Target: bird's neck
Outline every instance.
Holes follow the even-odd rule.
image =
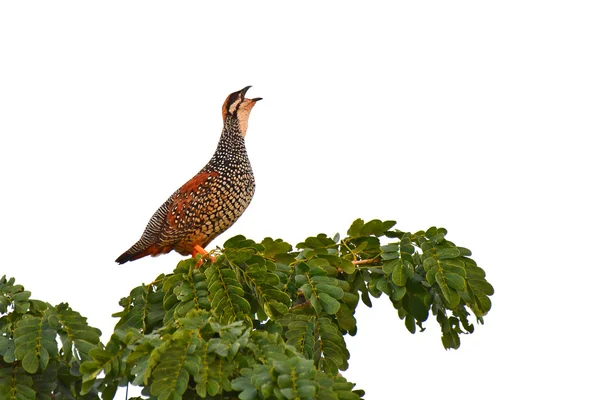
[[[246,150],[244,137],[239,132],[239,128],[233,123],[231,124],[226,124],[223,129],[217,148],[212,158],[209,163],[212,167],[218,170],[227,169],[233,165],[239,166],[241,168],[249,167],[249,163]]]

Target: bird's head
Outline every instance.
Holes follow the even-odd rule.
[[[227,118],[237,119],[242,135],[245,136],[248,125],[248,121],[250,113],[256,102],[263,98],[246,99],[245,95],[251,86],[247,86],[241,90],[233,93],[228,96],[223,104],[222,113],[224,123],[227,123]]]

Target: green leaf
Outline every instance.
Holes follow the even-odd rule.
[[[391,243],[393,244],[389,244],[380,246],[381,251],[384,253],[391,253],[398,252],[398,244],[396,243]]]
[[[389,260],[398,259],[400,256],[398,252],[393,252],[391,253],[387,252],[389,253],[382,253],[381,256],[382,260]]]
[[[308,384],[300,387],[299,387],[297,392],[299,397],[301,398],[308,399],[312,399],[316,397],[316,387],[312,385]]]
[[[442,271],[438,271],[435,276],[436,281],[440,287],[444,298],[447,302],[450,309],[454,309],[459,305],[460,301],[460,297],[456,291],[456,290],[449,286],[446,277]],[[451,274],[458,277],[462,279],[459,275]]]
[[[434,257],[428,257],[423,260],[423,266],[426,271],[428,271],[433,268],[436,267],[438,267],[439,263],[439,261]]]
[[[461,255],[459,249],[455,247],[451,247],[453,248],[445,248],[437,249],[437,257],[439,260],[450,259],[458,257]]]
[[[287,399],[292,399],[297,398],[295,392],[293,388],[283,388],[285,389],[281,389],[281,394]]]
[[[315,287],[319,294],[324,293],[325,293],[338,300],[343,298],[342,297],[344,296],[344,292],[341,288],[333,286],[326,284],[316,284]]]
[[[211,396],[216,396],[220,391],[220,386],[217,381],[213,380],[209,380],[207,387],[208,394]]]
[[[323,258],[313,258],[307,262],[308,266],[312,268],[325,266],[329,266],[330,265],[329,261]]]
[[[462,247],[457,247],[459,250],[461,254],[461,256],[471,256],[472,254],[470,250],[466,248]]]
[[[381,220],[375,219],[368,222],[362,227],[361,232],[361,236],[367,236],[371,235],[378,236],[384,232],[383,228],[383,224]]]
[[[439,269],[436,264],[436,266],[430,269],[426,272],[426,281],[430,284],[428,285],[432,285],[436,282],[436,278],[435,277],[439,270]]]
[[[469,279],[469,284],[474,288],[489,296],[490,296],[494,294],[494,290],[491,284],[490,284],[484,279]]]
[[[388,231],[393,227],[396,225],[396,221],[391,220],[387,220],[382,223],[382,230],[383,230],[382,234],[387,231]]]
[[[460,345],[460,339],[457,332],[455,331],[450,331],[448,332],[443,334],[442,337],[442,342],[445,349],[458,349]]]
[[[397,263],[394,268],[392,275],[392,282],[398,286],[403,286],[405,285],[407,280],[407,276],[405,267],[401,263]]]
[[[268,237],[261,242],[261,244],[265,249],[263,253],[265,257],[269,258],[273,258],[280,254],[286,254],[292,250],[292,246],[288,243],[280,239],[273,240],[272,238]]]
[[[405,243],[403,240],[400,247],[400,251],[402,254],[406,254],[411,255],[414,253],[415,249],[415,247],[409,242]]]
[[[232,237],[225,242],[224,244],[224,248],[238,248],[245,247],[245,243],[246,239],[243,235],[237,235],[233,237]]]
[[[463,277],[457,274],[444,272],[443,274],[449,287],[450,287],[457,290],[464,290],[465,286],[465,281]]]
[[[320,293],[318,296],[319,301],[324,311],[328,314],[333,315],[331,314],[336,314],[340,307],[340,303],[332,297],[326,293]]]
[[[339,265],[337,265],[341,270],[347,274],[352,274],[356,271],[356,267],[351,261],[340,258],[340,260],[341,260]]]
[[[405,326],[410,333],[415,334],[416,332],[416,328],[415,321],[414,317],[410,316],[407,316],[405,319]]]
[[[16,293],[12,296],[12,300],[15,302],[21,302],[26,301],[30,298],[31,294],[31,292],[29,291],[24,291]]]
[[[361,235],[361,232],[364,226],[364,220],[360,219],[356,219],[352,224],[347,233],[349,237],[357,237]]]
[[[400,286],[402,287],[395,287],[393,291],[391,297],[390,295],[391,301],[395,303],[401,301],[405,294],[406,294],[407,290],[405,286]]]
[[[398,259],[394,259],[392,260],[388,260],[383,262],[382,268],[384,273],[388,275],[392,274],[394,270],[397,265],[400,265],[401,261]]]
[[[356,320],[354,316],[354,309],[350,308],[345,304],[341,304],[339,309],[336,315],[338,322],[340,328],[351,333],[356,331]]]
[[[444,272],[453,273],[457,274],[464,278],[466,277],[465,265],[463,261],[459,259],[446,259],[438,263]]]
[[[356,268],[352,262],[335,255],[327,254],[329,255],[320,255],[321,258],[327,260],[329,264],[340,269],[346,273],[351,274],[355,272]]]
[[[38,355],[35,351],[36,350],[32,350],[28,352],[27,352],[23,358],[22,361],[22,365],[25,370],[26,371],[31,374],[32,374],[36,373],[38,369],[40,364],[39,360]]]
[[[422,298],[409,292],[402,299],[402,304],[404,308],[408,311],[415,317],[417,321],[424,321],[428,318],[429,312],[429,308],[424,303]]]

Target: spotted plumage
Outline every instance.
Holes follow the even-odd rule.
[[[228,96],[222,108],[224,125],[220,140],[214,155],[203,169],[174,193],[152,216],[140,240],[115,261],[120,264],[138,259],[148,255],[154,256],[174,250],[183,255],[195,254],[204,251],[204,247],[233,224],[247,208],[254,194],[255,186],[254,177],[245,146],[245,136],[250,112],[260,98],[246,99],[245,95],[250,86]]]

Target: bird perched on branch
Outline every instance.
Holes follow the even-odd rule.
[[[120,264],[150,255],[155,256],[174,250],[183,255],[207,254],[205,247],[220,234],[230,227],[244,212],[252,199],[255,189],[255,181],[245,146],[245,137],[248,125],[249,114],[254,106],[261,98],[247,99],[245,95],[250,86],[229,95],[223,104],[222,111],[224,125],[216,151],[206,166],[185,184],[171,195],[163,205],[154,213],[139,241],[115,260]]]

